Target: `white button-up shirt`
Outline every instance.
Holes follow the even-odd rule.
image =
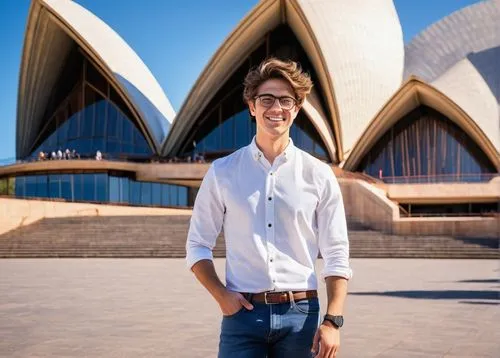
[[[323,278],[329,276],[352,277],[349,262],[349,247],[344,207],[340,188],[331,168],[326,164],[294,146],[292,140],[284,151],[270,164],[256,145],[254,138],[251,144],[213,162],[203,180],[195,201],[186,246],[188,268],[203,259],[213,259],[212,252],[218,235],[223,227],[226,246],[226,286],[229,290],[243,292],[310,290],[317,289],[317,279],[314,266],[319,250],[324,260]]]

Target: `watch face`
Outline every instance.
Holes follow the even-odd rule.
[[[335,326],[338,328],[342,327],[344,322],[343,316],[335,316],[326,314],[324,318],[324,319],[329,321]]]
[[[335,316],[334,319],[335,323],[338,327],[342,327],[343,325],[343,316]]]

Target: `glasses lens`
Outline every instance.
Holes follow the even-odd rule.
[[[292,109],[296,102],[294,98],[290,97],[279,97],[279,102],[282,109],[288,110]],[[277,97],[275,97],[272,95],[260,95],[262,96],[258,96],[262,105],[267,108],[272,107],[274,104]]]
[[[293,98],[289,97],[284,97],[280,98],[280,104],[283,109],[290,109],[294,106],[295,102],[295,101]]]
[[[274,104],[275,100],[275,96],[265,95],[259,97],[262,105],[266,107],[270,107]]]

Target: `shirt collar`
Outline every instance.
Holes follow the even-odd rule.
[[[256,137],[254,136],[250,145],[250,151],[253,159],[256,161],[260,160],[264,156],[263,152],[259,149],[256,143]],[[283,152],[277,158],[283,157],[285,161],[290,160],[293,154],[294,154],[295,148],[292,138],[289,138],[289,142],[287,146]]]

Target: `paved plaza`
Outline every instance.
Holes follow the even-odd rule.
[[[203,358],[216,356],[220,318],[218,307],[186,268],[182,259],[7,259],[0,262],[0,357],[182,357]],[[346,324],[342,332],[341,357],[500,357],[500,331],[499,262],[491,260],[447,260],[353,259],[354,276],[350,284],[346,310]],[[218,272],[223,273],[224,259],[215,261]],[[325,285],[321,283],[321,301],[325,302]],[[318,270],[323,266],[318,260]]]

